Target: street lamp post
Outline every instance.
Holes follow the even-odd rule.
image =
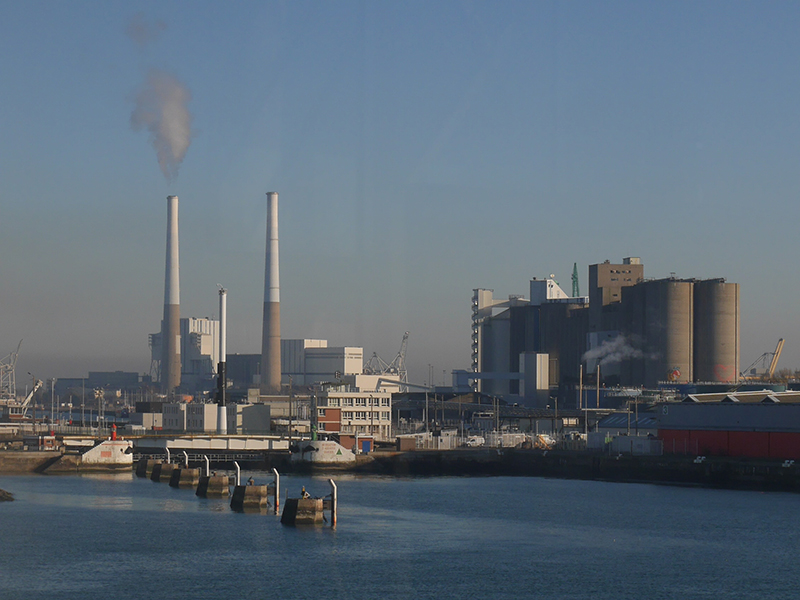
[[[54,426],[55,421],[54,416],[55,399],[54,392],[54,385],[56,381],[56,378],[51,378],[51,426]]]

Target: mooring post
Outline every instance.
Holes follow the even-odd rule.
[[[331,496],[331,528],[335,528],[337,519],[338,499],[338,490],[336,485],[333,479],[328,479],[332,489]]]
[[[207,455],[204,455],[205,464],[206,466],[205,475],[206,477],[210,477],[210,463],[209,459]]]
[[[170,451],[169,451],[168,447],[165,446],[166,456],[166,462],[168,465],[171,461]]]
[[[241,483],[240,485],[241,470],[239,465],[238,462],[234,461],[234,465],[236,470],[236,474],[235,485],[240,487]]]
[[[185,460],[185,468],[188,469],[189,467],[189,459],[188,454],[184,449],[183,453]]]
[[[280,477],[279,473],[275,467],[272,470],[275,476],[274,485],[274,514],[278,515],[279,513],[280,484]]]

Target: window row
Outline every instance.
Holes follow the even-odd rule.
[[[390,407],[390,398],[332,398],[319,398],[319,406],[338,407],[340,406],[345,407],[375,406]]]

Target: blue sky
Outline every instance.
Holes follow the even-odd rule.
[[[0,356],[24,339],[17,372],[46,377],[82,376],[89,370],[149,370],[148,333],[157,331],[162,313],[166,195],[180,196],[182,315],[211,317],[217,310],[216,283],[229,288],[229,352],[258,352],[263,291],[266,191],[280,192],[282,331],[286,338],[320,337],[335,345],[357,345],[390,361],[409,330],[408,364],[414,381],[469,365],[470,299],[474,287],[493,288],[498,296],[526,292],[529,278],[554,273],[566,289],[576,261],[585,293],[588,264],[640,255],[648,277],[722,277],[741,284],[742,368],[786,337],[782,367],[800,367],[794,236],[799,212],[800,5],[792,3],[385,2],[0,2]],[[166,182],[145,132],[130,129],[135,94],[152,67],[171,73],[190,90],[193,138],[175,181]],[[164,22],[159,38],[140,48],[124,32],[139,12],[148,24]]]

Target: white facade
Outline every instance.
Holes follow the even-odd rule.
[[[320,433],[332,433],[350,435],[357,434],[372,435],[376,441],[392,441],[391,404],[391,392],[383,390],[379,391],[359,391],[348,385],[330,387],[317,394],[314,412],[315,422]]]
[[[530,304],[537,306],[553,300],[561,300],[568,299],[569,295],[561,289],[556,281],[550,278],[540,280],[535,278],[530,281]]]
[[[183,403],[165,403],[162,407],[162,429],[165,431],[171,431],[182,432],[186,430],[186,410],[187,404]]]
[[[305,353],[305,384],[310,385],[316,383],[331,382],[336,380],[338,374],[339,378],[348,375],[361,374],[363,367],[363,348],[357,347],[327,347],[325,348],[306,348]]]
[[[357,347],[329,347],[327,340],[309,339],[281,340],[281,358],[282,384],[288,385],[290,376],[294,386],[304,386],[335,381],[346,375],[361,374],[363,369],[363,348]]]
[[[281,340],[281,358],[282,384],[288,384],[290,376],[294,385],[306,385],[306,350],[312,348],[327,348],[327,340],[307,339],[300,339],[296,340]]]
[[[482,326],[484,322],[492,317],[496,310],[505,309],[512,307],[528,305],[529,301],[520,295],[510,295],[507,300],[497,300],[493,298],[493,290],[481,288],[473,289],[472,306],[472,319],[471,370],[476,373],[481,373],[488,370],[493,371],[498,369],[492,368],[487,369],[483,348],[485,343],[484,338],[484,330]],[[482,391],[483,383],[477,379],[473,385],[473,391]]]
[[[180,321],[182,374],[215,375],[219,361],[219,320],[204,318],[182,318]]]
[[[270,422],[271,416],[271,408],[269,404],[230,404],[226,406],[227,412],[228,434],[246,434],[269,433],[271,426]]]
[[[549,377],[549,354],[545,353],[520,353],[520,371],[524,379],[520,382],[521,394],[527,403],[532,403],[536,406],[542,407],[546,406],[549,398],[549,390],[550,386]]]
[[[214,433],[217,429],[217,404],[190,403],[186,405],[186,432],[193,432]]]

